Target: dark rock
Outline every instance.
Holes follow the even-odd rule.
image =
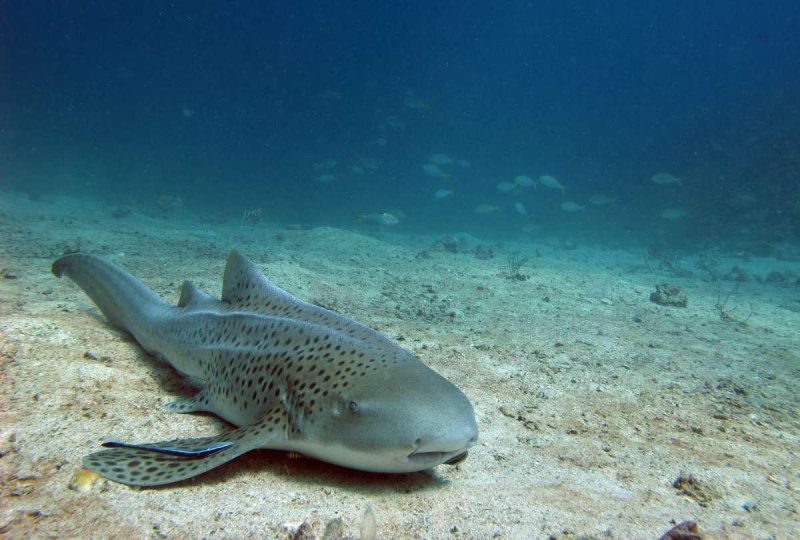
[[[475,249],[475,255],[477,259],[482,260],[487,260],[493,258],[494,254],[493,249],[489,246],[483,244],[479,244]]]
[[[702,535],[700,534],[698,524],[694,521],[683,521],[672,528],[661,536],[658,540],[702,540]]]
[[[747,252],[752,255],[760,257],[768,257],[773,255],[775,251],[775,247],[769,243],[763,242],[757,242],[759,243],[754,243],[747,246]]]
[[[447,235],[439,239],[434,243],[434,247],[436,250],[454,253],[463,253],[474,252],[474,250],[470,248],[468,240],[466,238]]]
[[[729,273],[725,275],[725,279],[731,281],[740,282],[746,282],[750,280],[750,276],[743,270],[737,266],[734,266]]]
[[[458,253],[459,244],[458,240],[452,236],[444,236],[435,242],[435,247],[444,251],[454,253]]]
[[[172,195],[163,194],[155,201],[156,215],[164,219],[169,219],[174,217],[182,210],[184,203],[181,197]]]
[[[129,216],[133,211],[131,207],[127,205],[123,205],[121,206],[115,207],[111,214],[115,219],[121,219]]]
[[[688,299],[684,292],[678,287],[667,283],[656,285],[656,291],[650,294],[650,301],[660,305],[678,307],[686,307],[688,304]]]
[[[789,273],[776,271],[771,271],[765,278],[764,282],[767,283],[777,285],[782,287],[786,287],[790,286],[791,282],[791,276]]]

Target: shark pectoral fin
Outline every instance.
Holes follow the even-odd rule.
[[[110,480],[128,485],[145,486],[156,486],[181,481],[198,475],[225,463],[252,449],[246,442],[230,436],[241,430],[235,430],[219,436],[191,439],[180,439],[140,445],[112,442],[104,444],[108,449],[86,456],[83,461],[84,467]]]
[[[157,444],[137,445],[113,441],[109,441],[102,444],[103,447],[110,448],[125,448],[137,450],[141,450],[179,457],[200,458],[207,457],[215,453],[233,446],[233,442],[223,441],[202,446],[198,446],[194,448],[184,449],[174,447],[158,446]]]
[[[145,486],[154,486],[172,483],[194,477],[219,466],[255,448],[280,448],[286,441],[289,428],[288,418],[281,404],[266,411],[258,422],[212,437],[177,439],[140,445],[116,442],[105,443],[106,449],[87,456],[83,460],[84,467],[110,480],[128,485]]]
[[[167,411],[176,413],[207,412],[210,410],[206,393],[202,391],[197,394],[189,398],[182,398],[163,405],[163,408]]]

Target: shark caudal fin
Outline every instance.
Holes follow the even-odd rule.
[[[73,253],[58,258],[52,265],[52,273],[58,277],[67,276],[77,284],[93,301],[113,326],[133,332],[133,328],[141,327],[144,321],[150,321],[157,315],[171,309],[162,299],[139,280],[122,268],[102,258],[82,253]]]

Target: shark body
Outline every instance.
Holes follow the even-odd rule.
[[[178,306],[171,306],[125,270],[101,258],[86,254],[68,254],[52,263],[55,276],[66,275],[81,287],[114,326],[130,333],[147,352],[164,360],[203,388],[197,395],[165,405],[172,412],[209,411],[239,427],[216,436],[162,441],[148,444],[104,443],[108,448],[85,457],[83,466],[111,480],[130,485],[155,486],[191,478],[257,448],[288,450],[353,469],[392,473],[410,472],[461,461],[478,437],[472,404],[457,387],[381,334],[342,315],[300,300],[274,285],[249,261],[234,249],[227,258],[221,301],[184,282]]]

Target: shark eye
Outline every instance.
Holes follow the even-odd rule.
[[[354,413],[358,412],[359,408],[359,407],[358,403],[354,401],[350,401],[348,405],[350,412]]]

